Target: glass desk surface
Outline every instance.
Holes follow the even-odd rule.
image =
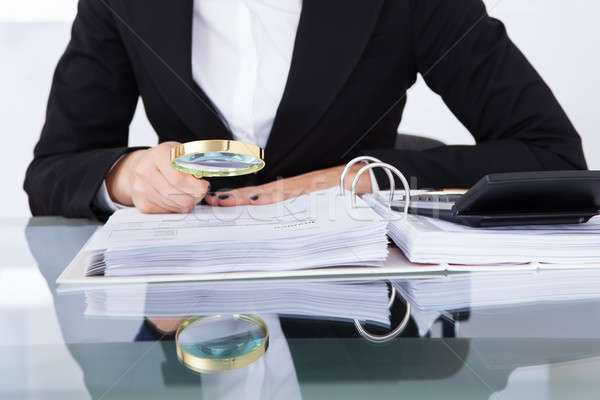
[[[178,362],[171,328],[177,327],[183,318],[146,318],[143,307],[136,316],[88,316],[85,293],[58,293],[54,281],[97,227],[94,222],[56,218],[34,218],[29,220],[3,219],[0,225],[0,399],[87,399],[232,398],[262,399],[373,399],[396,398],[425,399],[597,399],[600,395],[600,297],[590,291],[595,275],[591,272],[585,290],[574,284],[572,292],[582,296],[561,296],[559,300],[543,301],[534,295],[548,289],[541,285],[531,292],[533,301],[526,301],[529,288],[521,289],[521,301],[502,303],[502,293],[496,293],[495,304],[484,304],[497,287],[478,281],[474,276],[464,275],[450,288],[463,297],[451,301],[443,292],[444,285],[412,292],[413,315],[402,335],[381,345],[369,342],[357,333],[351,321],[269,314],[263,316],[271,334],[269,346],[263,358],[247,367],[233,371],[199,375]],[[406,297],[414,282],[396,280],[401,293]],[[461,307],[444,308],[444,300]],[[434,282],[448,282],[448,277],[438,276]],[[393,310],[392,323],[398,318]],[[516,276],[515,287],[522,280]],[[395,308],[404,308],[401,301]]]

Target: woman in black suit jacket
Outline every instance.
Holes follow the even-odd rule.
[[[487,173],[512,171],[586,169],[580,138],[545,83],[510,40],[502,23],[488,16],[481,0],[304,0],[287,82],[265,150],[267,167],[258,173],[236,180],[211,180],[212,190],[234,185],[246,188],[205,198],[211,204],[229,205],[242,202],[268,202],[336,183],[341,165],[355,155],[370,154],[392,164],[425,187],[468,187]],[[191,69],[192,0],[80,0],[79,12],[73,26],[72,39],[58,65],[49,99],[46,123],[24,182],[33,215],[63,215],[71,217],[106,217],[106,213],[96,207],[94,198],[105,179],[111,199],[149,211],[186,211],[208,191],[208,184],[168,169],[168,150],[174,142],[233,137],[205,94],[193,80]],[[474,146],[445,146],[421,152],[392,149],[405,103],[405,94],[420,72],[431,89],[437,93],[477,140]],[[128,129],[139,95],[144,102],[146,113],[162,144],[149,150],[127,148]],[[361,184],[363,192],[368,190],[368,176]],[[268,184],[279,178],[285,178],[280,185]],[[175,186],[180,193],[167,193]],[[162,173],[162,182],[152,181]]]

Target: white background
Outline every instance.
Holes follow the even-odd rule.
[[[24,220],[10,222],[10,218],[28,217],[29,213],[25,195],[21,188],[26,167],[43,123],[45,106],[53,69],[68,40],[70,22],[75,14],[76,0],[0,0],[0,125],[4,142],[0,148],[0,175],[2,184],[0,218],[4,218],[0,226],[0,249],[4,255],[0,271],[0,344],[9,345],[63,342],[54,310],[53,299],[29,251],[24,233],[15,237],[13,226],[23,226]],[[487,0],[490,14],[504,20],[511,36],[545,78],[581,134],[590,167],[600,169],[599,139],[596,130],[600,122],[597,95],[600,91],[599,73],[600,67],[600,26],[597,21],[600,4],[591,0]],[[436,137],[448,143],[472,143],[470,136],[448,111],[438,97],[430,92],[420,81],[409,93],[409,100],[401,130]],[[523,367],[513,372],[505,389],[492,395],[493,399],[542,398],[550,386],[549,379],[578,377],[583,381],[594,378],[589,373],[598,369],[598,359],[563,364]],[[87,398],[80,368],[64,347],[56,347],[64,360],[56,370],[46,369],[41,373],[35,369],[37,354],[24,354],[23,365],[13,365],[15,381],[0,385],[17,386],[24,382],[31,391],[51,387],[70,391],[79,398]],[[156,140],[141,111],[134,121],[131,131],[131,144],[153,144]],[[131,339],[139,326],[139,322],[132,321]]]
[[[29,215],[25,192],[21,189],[26,166],[31,158],[32,150],[41,130],[51,77],[58,58],[68,42],[70,23],[75,14],[76,0],[0,0],[0,99],[0,124],[6,141],[0,148],[0,172],[3,185],[1,217],[23,217]],[[590,168],[600,169],[600,153],[597,149],[600,141],[596,131],[600,123],[597,95],[600,91],[600,27],[597,22],[597,14],[600,9],[600,4],[589,0],[486,0],[489,12],[504,21],[512,38],[535,66],[551,87],[584,140],[584,146]],[[420,79],[409,92],[407,109],[400,130],[404,132],[420,134],[440,139],[447,143],[470,144],[473,140],[465,129],[446,108],[437,95],[431,93]],[[134,144],[152,144],[157,141],[141,109],[133,123],[130,142]]]

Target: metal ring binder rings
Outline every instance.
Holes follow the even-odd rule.
[[[368,156],[361,156],[353,159],[347,163],[341,175],[340,180],[340,194],[344,194],[344,185],[346,176],[349,171],[351,167],[359,162],[367,162],[365,163],[374,162],[381,163],[381,160],[374,157]],[[385,169],[385,173],[386,173],[390,182],[390,203],[393,196],[392,194],[395,188],[395,182],[391,173],[388,169]]]
[[[392,174],[396,175],[402,183],[405,193],[405,203],[403,213],[407,217],[410,204],[410,188],[408,182],[404,176],[397,168],[374,157],[366,156],[360,156],[347,163],[340,177],[340,194],[345,195],[344,185],[346,176],[350,168],[355,164],[359,162],[367,162],[367,164],[360,169],[352,182],[351,199],[353,208],[356,206],[356,187],[361,176],[365,172],[375,168],[383,168],[388,177],[390,185],[390,193],[388,206],[391,208],[395,190],[395,181]],[[354,324],[357,331],[361,336],[370,341],[379,343],[386,342],[393,339],[402,333],[408,323],[411,312],[411,307],[409,302],[405,300],[406,310],[404,317],[397,327],[388,333],[383,335],[376,335],[369,332],[364,328],[359,320],[354,319]],[[391,285],[390,301],[387,308],[392,308],[396,295],[396,289]]]
[[[403,332],[407,325],[411,314],[411,306],[409,302],[403,298],[406,307],[406,311],[404,316],[396,328],[386,334],[380,335],[376,335],[369,332],[362,326],[361,322],[355,319],[354,322],[355,328],[360,335],[364,338],[372,342],[379,343],[383,343],[389,341],[393,339]],[[391,309],[393,305],[396,297],[396,290],[394,286],[390,284],[391,291],[390,296],[390,300],[387,307]]]

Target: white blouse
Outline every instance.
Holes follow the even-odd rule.
[[[192,71],[194,80],[204,91],[216,107],[232,132],[235,139],[265,147],[286,85],[302,6],[302,0],[194,0],[192,47]]]

